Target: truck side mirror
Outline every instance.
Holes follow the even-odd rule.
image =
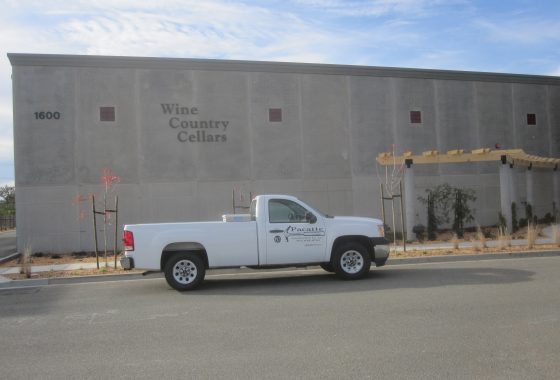
[[[305,216],[305,220],[311,224],[313,224],[317,222],[317,218],[314,214],[310,212],[306,212]]]

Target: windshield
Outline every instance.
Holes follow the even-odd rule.
[[[313,206],[313,205],[306,201],[305,203],[315,212],[321,216],[325,218],[334,218],[333,216],[328,214],[324,213],[317,208]]]

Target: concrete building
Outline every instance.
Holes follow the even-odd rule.
[[[34,252],[91,251],[93,247],[90,194],[96,194],[100,208],[104,190],[101,177],[109,171],[120,179],[110,192],[109,205],[114,194],[119,194],[119,223],[218,220],[222,213],[232,213],[232,190],[236,190],[239,202],[248,202],[249,193],[292,193],[327,213],[380,216],[379,183],[385,176],[385,168],[376,165],[376,156],[395,147],[398,153],[408,150],[418,153],[427,150],[473,149],[483,147],[521,148],[533,155],[560,157],[560,78],[554,77],[447,71],[308,64],[185,59],[20,54],[8,54],[13,70],[15,165],[19,251],[29,245]],[[422,166],[414,169],[417,195],[431,185],[445,182],[474,189],[478,198],[475,205],[478,224],[496,224],[500,203],[498,165],[491,163]],[[530,191],[537,216],[552,211],[552,201],[559,192],[550,170],[533,170]],[[520,204],[527,199],[526,168],[515,168],[513,197]],[[425,212],[420,204],[414,212],[415,223],[425,223]]]

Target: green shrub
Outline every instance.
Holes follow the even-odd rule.
[[[515,202],[512,202],[511,206],[512,220],[512,232],[516,232],[519,228],[519,224],[517,216],[517,207]]]
[[[499,222],[498,223],[498,227],[503,230],[507,229],[507,224],[506,219],[502,213],[500,211],[498,217]],[[513,207],[513,204],[512,205]]]
[[[476,198],[474,190],[457,188],[445,183],[426,190],[427,196],[417,198],[427,206],[428,219],[427,226],[428,239],[432,240],[435,239],[435,233],[439,225],[450,222],[450,213],[453,212],[453,229],[458,237],[463,237],[464,231],[464,224],[474,220],[474,210],[469,206],[469,202],[474,202]]]

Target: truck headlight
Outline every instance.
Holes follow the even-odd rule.
[[[384,230],[384,226],[381,224],[377,226],[378,228],[379,235],[380,237],[384,237],[385,233]]]

